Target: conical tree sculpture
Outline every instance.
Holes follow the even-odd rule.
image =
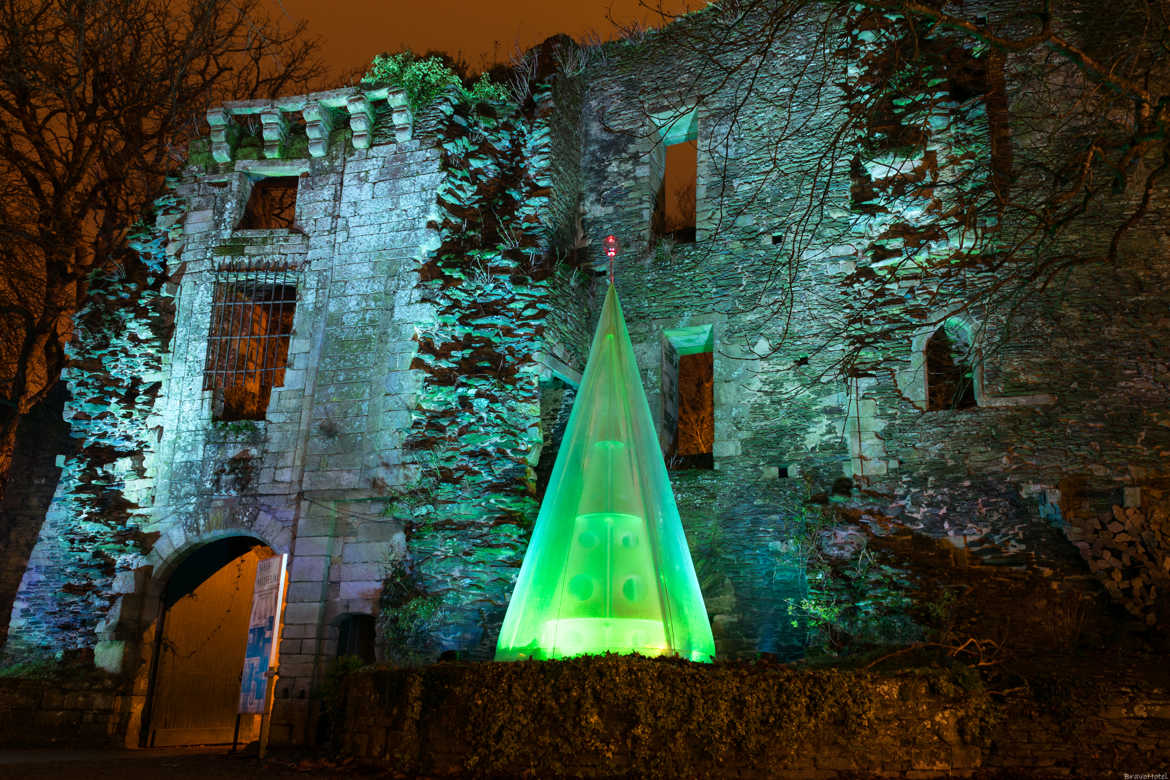
[[[608,652],[679,656],[696,661],[710,661],[715,653],[711,629],[615,289],[610,284],[584,374],[501,631],[496,660],[549,659]]]

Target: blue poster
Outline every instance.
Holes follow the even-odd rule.
[[[269,671],[275,663],[278,637],[277,625],[283,593],[283,586],[287,556],[280,555],[258,562],[241,685],[239,704],[239,712],[256,714],[264,712],[269,681]]]

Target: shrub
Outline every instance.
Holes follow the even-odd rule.
[[[377,55],[362,80],[363,84],[387,83],[399,86],[405,91],[411,110],[416,113],[426,108],[441,94],[452,86],[457,87],[462,98],[471,102],[502,102],[508,100],[508,92],[503,86],[494,82],[488,75],[484,74],[467,86],[456,72],[439,56],[416,57],[410,50],[394,54]]]

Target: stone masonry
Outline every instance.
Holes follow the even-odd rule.
[[[912,65],[884,56],[903,30],[897,18],[796,16],[787,29],[790,56],[762,58],[757,69],[734,68],[743,49],[712,52],[691,42],[752,33],[753,18],[727,32],[715,8],[638,37],[587,49],[557,38],[531,53],[533,79],[515,100],[475,105],[452,89],[415,113],[399,86],[379,84],[217,107],[149,238],[159,270],[143,277],[134,333],[100,369],[82,353],[66,415],[83,446],[69,457],[12,610],[9,657],[51,657],[88,648],[103,669],[128,674],[137,702],[146,696],[151,631],[168,578],[189,553],[226,536],[251,537],[292,559],[280,659],[276,739],[305,739],[308,708],[347,615],[377,616],[381,658],[406,663],[434,660],[443,650],[489,658],[604,294],[604,238],[615,234],[622,247],[614,276],[665,453],[675,434],[680,353],[711,351],[714,430],[709,467],[670,471],[721,657],[800,657],[824,634],[880,644],[924,637],[921,574],[872,553],[890,538],[913,537],[975,566],[1043,580],[1058,601],[1102,597],[1105,578],[1116,601],[1149,626],[1165,618],[1170,554],[1163,506],[1170,438],[1169,235],[1160,211],[1132,230],[1113,265],[1081,265],[1023,300],[969,307],[947,264],[1000,253],[1012,234],[987,209],[1006,162],[1060,154],[1014,117],[1033,116],[1044,91],[1029,83],[1028,61],[991,56],[960,36],[931,31]],[[285,365],[262,420],[220,420],[224,399],[204,384],[218,279],[263,272],[297,292]],[[694,238],[654,230],[668,142],[696,142]],[[971,403],[935,409],[927,372],[939,333],[965,348]],[[241,229],[253,188],[273,177],[297,182],[293,227]],[[137,379],[109,405],[113,422],[94,435],[95,395],[82,392],[116,358]],[[1101,223],[1126,202],[1122,194],[1074,224],[1068,241],[1102,245]],[[869,131],[841,139],[842,121],[876,104]],[[63,542],[84,518],[96,556]],[[1123,554],[1145,562],[1122,581],[1108,561]],[[129,360],[157,343],[154,363]],[[833,580],[847,569],[854,591]]]

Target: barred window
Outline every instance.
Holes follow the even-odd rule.
[[[287,267],[270,267],[260,270],[239,269],[221,272],[215,286],[203,389],[216,391],[214,417],[218,420],[259,420],[265,417],[272,388],[283,383],[297,296],[295,284],[289,282]]]

